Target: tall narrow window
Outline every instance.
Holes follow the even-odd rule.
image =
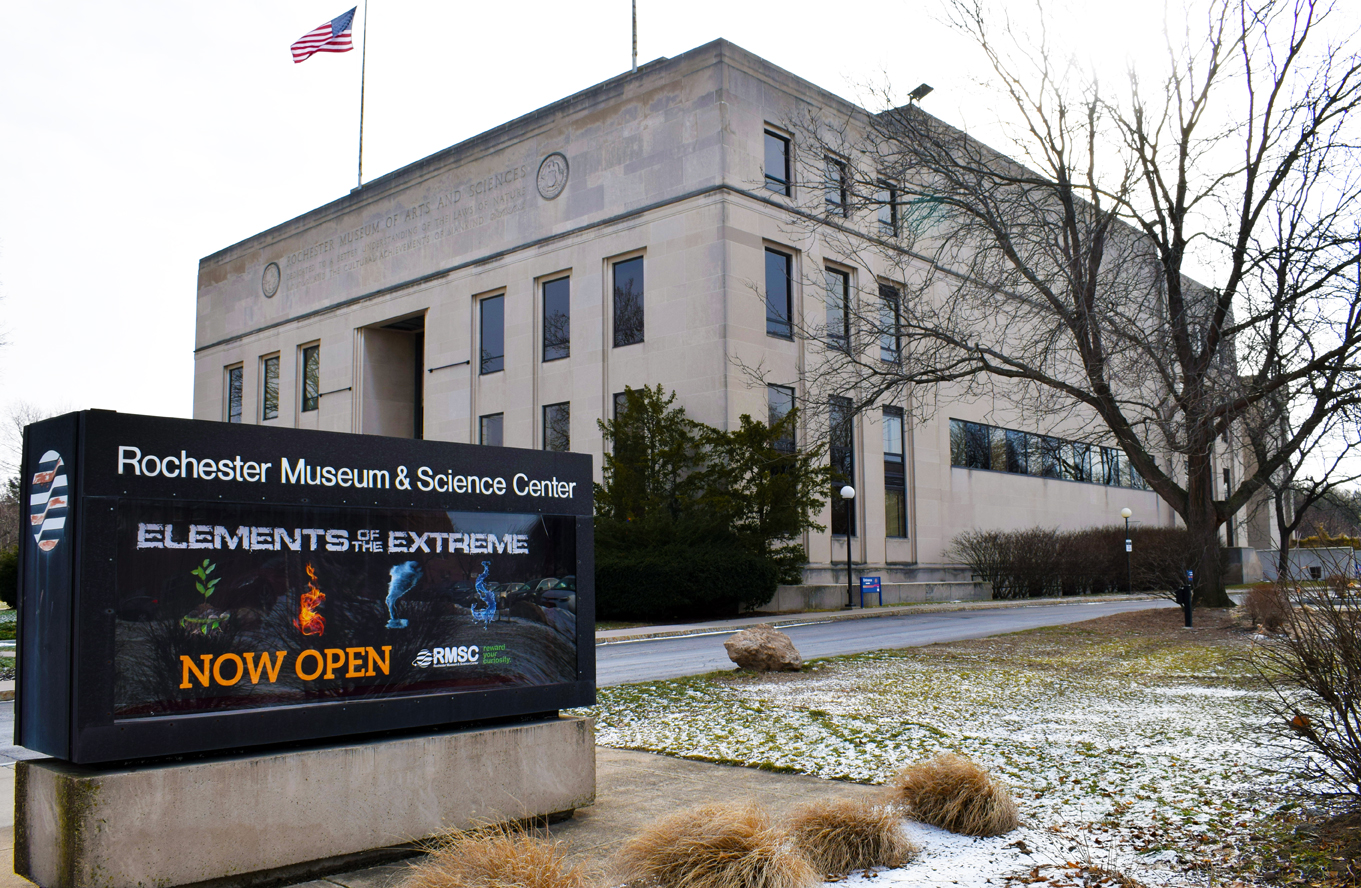
[[[546,362],[568,357],[570,353],[570,278],[562,278],[543,283],[543,360]]]
[[[1005,430],[1005,470],[1010,473],[1029,474],[1028,457],[1027,434],[1019,431]]]
[[[1108,486],[1121,486],[1119,451],[1113,448],[1101,447],[1102,483]]]
[[[627,400],[627,391],[614,393],[612,398],[613,406],[613,419],[617,420],[621,414],[627,409],[628,399]]]
[[[543,449],[547,451],[565,452],[570,450],[570,404],[566,402],[557,404],[545,405],[543,409]]]
[[[897,288],[886,284],[879,285],[880,304],[880,328],[879,332],[881,360],[893,363],[899,363],[901,359],[901,310],[900,293]]]
[[[992,469],[992,456],[991,427],[980,423],[963,422],[964,444],[963,463],[964,467],[976,469]]]
[[[764,133],[764,151],[765,185],[767,189],[785,195],[790,195],[790,139],[768,130]]]
[[[1065,455],[1069,458],[1065,467],[1065,476],[1070,480],[1087,482],[1092,480],[1091,446],[1084,443],[1074,442],[1065,446]]]
[[[644,269],[642,256],[613,264],[614,347],[619,347],[644,342]]]
[[[1063,477],[1062,458],[1063,443],[1060,439],[1048,436],[1040,436],[1040,449],[1041,469],[1040,473],[1041,477],[1058,479]]]
[[[1235,533],[1234,520],[1232,518],[1225,522],[1226,544],[1229,547],[1235,547]],[[1225,491],[1224,496],[1226,501],[1232,493],[1231,469],[1227,467],[1222,470]]]
[[[880,235],[886,237],[896,237],[898,233],[898,197],[897,190],[889,184],[881,182],[876,197],[878,224]]]
[[[226,420],[231,423],[242,423],[243,386],[243,367],[236,366],[226,369]]]
[[[503,446],[503,413],[479,416],[479,444],[493,446]]]
[[[765,252],[765,278],[767,334],[784,338],[792,338],[791,256],[768,248]]]
[[[831,533],[836,534],[855,534],[855,513],[852,502],[849,508],[840,495],[842,485],[854,485],[854,452],[852,403],[848,398],[832,397],[829,403],[829,433],[830,443],[829,452],[832,471],[832,508]]]
[[[482,299],[479,304],[480,318],[479,329],[480,351],[480,374],[486,374],[502,371],[504,367],[504,296],[499,295]]]
[[[904,439],[904,417],[901,408],[885,407],[883,411],[883,438],[885,493],[885,533],[887,537],[902,538],[907,537],[907,523]]]
[[[301,393],[301,412],[307,412],[319,410],[320,388],[319,345],[310,345],[302,348],[302,377],[303,383]]]
[[[850,353],[849,318],[849,305],[850,295],[849,286],[850,274],[830,267],[825,269],[826,291],[826,339],[828,348]]]
[[[848,194],[847,189],[847,176],[845,163],[837,159],[829,157],[825,159],[825,197],[827,211],[829,215],[845,216],[847,211]]]
[[[263,358],[262,369],[261,416],[262,420],[272,420],[278,418],[279,406],[279,355]]]
[[[768,426],[774,428],[794,409],[794,388],[775,385],[768,385]],[[784,452],[793,452],[796,446],[794,429],[792,423],[784,427],[782,435],[772,441],[775,448]]]

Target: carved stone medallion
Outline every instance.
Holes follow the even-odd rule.
[[[569,169],[566,157],[561,152],[553,152],[546,156],[541,163],[537,175],[537,187],[540,194],[545,200],[553,200],[562,193],[567,182]]]
[[[262,276],[262,289],[263,295],[267,298],[272,298],[278,291],[281,280],[281,273],[278,264],[274,262],[270,262],[265,267]]]

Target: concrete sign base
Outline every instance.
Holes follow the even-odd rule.
[[[106,769],[76,766],[55,760],[22,761],[16,765],[15,872],[46,888],[131,888],[135,886],[246,885],[333,870],[336,860],[413,842],[451,828],[553,815],[593,804],[595,795],[594,725],[591,719],[562,717],[533,722],[458,730],[419,736],[206,760]]]

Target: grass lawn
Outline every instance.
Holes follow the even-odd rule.
[[[1060,866],[1078,860],[1104,863],[1147,881],[1186,885],[1248,877],[1268,866],[1254,846],[1285,823],[1279,811],[1294,783],[1274,751],[1263,744],[1258,706],[1264,696],[1243,660],[1253,641],[1226,613],[1197,613],[1198,630],[1183,630],[1178,609],[1144,611],[1001,637],[813,661],[803,673],[755,675],[732,673],[601,689],[594,713],[600,744],[876,784],[887,781],[898,767],[948,751],[966,754],[1005,778],[1013,788],[1027,826],[1002,840],[1019,843],[1015,862],[1024,874],[997,873],[1016,884],[1040,884],[1044,865]]]

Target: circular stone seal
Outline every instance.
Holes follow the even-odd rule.
[[[569,169],[566,157],[561,152],[553,152],[545,157],[539,167],[537,177],[537,187],[540,194],[545,200],[553,200],[562,193],[567,182]]]
[[[277,293],[281,280],[281,273],[278,264],[274,262],[270,262],[265,267],[262,276],[262,289],[263,295],[267,298],[271,298]]]

